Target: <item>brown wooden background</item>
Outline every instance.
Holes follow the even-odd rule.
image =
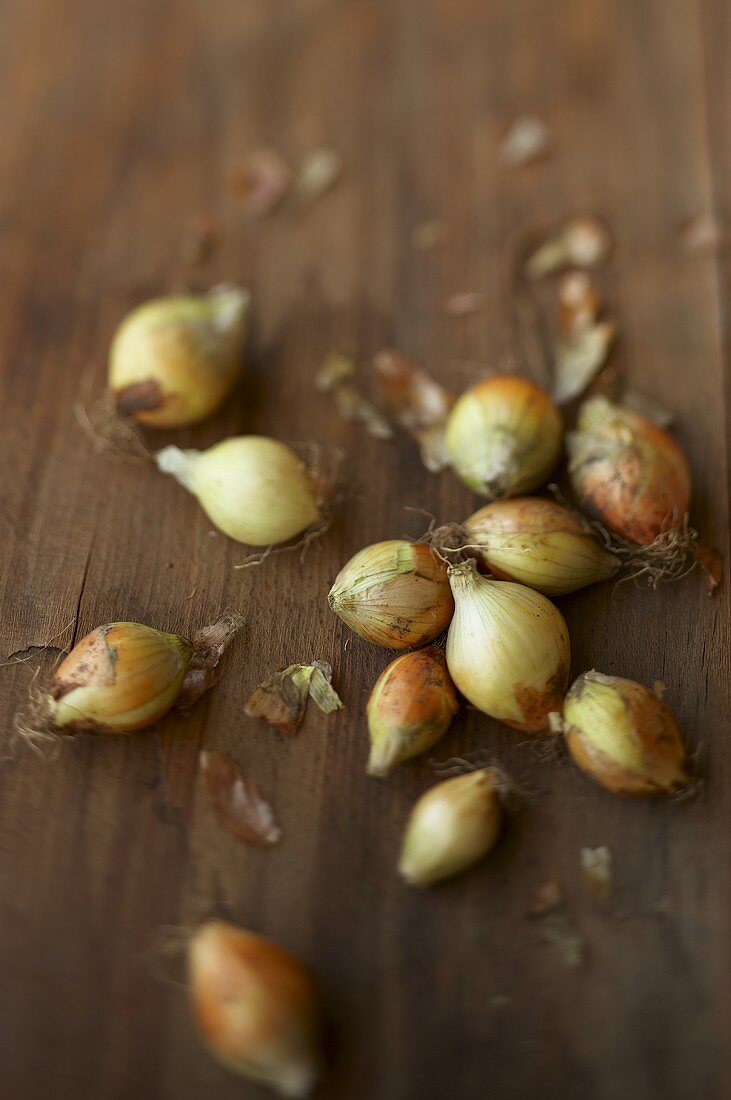
[[[315,966],[333,1022],[332,1070],[319,1095],[341,1100],[475,1098],[726,1098],[731,1092],[729,636],[727,594],[709,602],[700,576],[656,593],[602,588],[560,601],[570,623],[577,672],[589,667],[669,684],[669,696],[708,778],[702,797],[688,804],[631,804],[601,793],[567,766],[541,764],[517,736],[472,713],[456,722],[442,756],[483,747],[543,796],[533,799],[489,864],[425,896],[402,888],[393,867],[407,809],[432,778],[424,759],[382,783],[366,779],[364,701],[388,655],[352,640],[327,611],[326,592],[340,564],[363,543],[424,528],[406,503],[460,520],[474,502],[452,476],[424,473],[408,440],[382,444],[338,420],[311,380],[325,353],[340,346],[365,359],[387,343],[417,357],[451,386],[517,352],[507,285],[511,247],[517,231],[588,208],[607,217],[618,244],[601,286],[622,333],[617,360],[636,386],[676,407],[697,483],[693,521],[728,552],[728,261],[725,254],[686,254],[678,242],[678,224],[706,211],[731,218],[731,10],[720,0],[499,0],[247,0],[4,0],[0,30],[0,400],[3,456],[0,465],[0,658],[43,644],[72,622],[59,645],[117,617],[189,632],[230,604],[247,611],[246,634],[230,655],[222,683],[187,722],[169,720],[146,736],[74,741],[53,764],[23,752],[0,768],[1,1078],[5,1097],[185,1100],[263,1096],[218,1067],[197,1044],[183,990],[155,979],[148,949],[157,928],[220,912],[275,937]],[[201,288],[225,278],[251,287],[257,308],[241,394],[218,418],[175,439],[197,447],[238,431],[342,445],[350,452],[347,498],[332,529],[304,562],[282,555],[252,573],[233,572],[242,550],[210,530],[195,501],[154,471],[93,457],[71,409],[102,390],[109,334],[130,305],[185,284]],[[341,151],[346,167],[341,185],[303,216],[250,224],[225,188],[229,167],[253,144],[273,144],[295,160],[317,139]],[[200,745],[228,748],[276,805],[286,837],[271,853],[244,848],[217,828],[195,777]],[[272,668],[309,656],[331,659],[347,709],[327,722],[314,714],[290,741],[242,715],[248,690]],[[524,916],[537,886],[555,874],[588,948],[585,966],[572,972]],[[553,132],[554,156],[522,172],[501,169],[495,150],[505,126],[523,111],[539,113]],[[207,269],[191,274],[178,259],[184,223],[197,211],[213,215],[223,228],[222,246]],[[592,906],[577,869],[580,846],[609,844],[615,859],[615,896],[605,914]],[[1,728],[7,733],[37,665],[48,675],[57,653],[0,669]],[[440,304],[447,293],[486,290],[487,308],[473,319],[447,319]],[[448,226],[445,247],[422,255],[408,244],[412,226],[435,216]]]

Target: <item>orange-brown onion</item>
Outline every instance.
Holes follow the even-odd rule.
[[[367,772],[374,776],[384,777],[398,764],[428,750],[443,736],[459,706],[456,690],[448,673],[444,651],[436,645],[400,655],[383,670],[372,690],[366,709],[371,747]]]
[[[320,1005],[315,981],[308,969],[288,952],[269,939],[222,920],[208,920],[196,930],[188,945],[188,966],[191,991],[198,1026],[212,1053],[231,1070],[268,1085],[286,1097],[305,1097],[310,1094],[320,1074],[319,1029]]]
[[[612,793],[640,796],[670,794],[681,790],[689,785],[687,757],[675,719],[668,707],[657,694],[641,684],[627,679],[602,674],[593,670],[579,676],[567,694],[563,710],[563,727],[568,749],[579,767]]]
[[[691,474],[686,456],[679,445],[667,431],[649,419],[597,395],[584,402],[579,412],[576,431],[568,436],[569,472],[572,485],[580,505],[623,539],[642,546],[650,545],[658,536],[683,526],[691,499]]]

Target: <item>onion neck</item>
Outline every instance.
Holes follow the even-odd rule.
[[[194,492],[194,474],[195,464],[200,454],[198,450],[184,450],[172,445],[164,448],[155,455],[155,461],[161,472],[169,474],[175,478],[180,484],[190,492]]]
[[[485,579],[478,574],[475,561],[472,559],[467,559],[466,561],[456,564],[449,565],[447,570],[449,582],[455,597],[459,594],[463,593],[474,587],[480,580]]]
[[[481,476],[486,494],[493,499],[502,497],[510,490],[515,480],[518,468],[516,443],[512,434],[506,431],[495,429]]]
[[[250,305],[251,297],[248,291],[238,287],[223,284],[209,291],[212,313],[212,325],[215,331],[226,336],[242,328],[246,320]]]

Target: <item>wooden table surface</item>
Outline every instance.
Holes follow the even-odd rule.
[[[1,1084],[12,1100],[224,1100],[265,1095],[217,1066],[198,1044],[183,989],[157,976],[156,934],[218,913],[271,935],[315,967],[325,992],[332,1034],[330,1074],[317,1096],[342,1100],[421,1100],[543,1097],[681,1100],[730,1096],[731,792],[728,589],[711,602],[699,575],[655,592],[603,586],[559,601],[571,627],[575,674],[592,666],[646,682],[661,679],[707,779],[698,799],[683,804],[630,802],[602,793],[568,765],[541,761],[526,740],[475,713],[462,713],[440,754],[493,753],[533,794],[492,859],[459,880],[423,895],[403,887],[393,868],[406,813],[434,776],[424,758],[382,783],[366,778],[365,698],[389,655],[352,638],[327,610],[326,593],[340,565],[364,543],[423,530],[422,507],[443,521],[463,518],[476,502],[451,474],[427,475],[408,439],[382,443],[338,419],[312,376],[331,348],[351,349],[362,363],[388,344],[416,357],[453,388],[507,360],[524,367],[511,309],[509,267],[517,234],[587,208],[605,216],[618,242],[600,288],[621,332],[615,362],[633,385],[673,406],[695,477],[694,524],[728,554],[728,259],[724,250],[687,252],[677,236],[683,220],[708,213],[731,219],[731,9],[720,0],[501,0],[277,0],[4,0],[0,36],[0,368],[2,379],[0,710],[7,735],[36,669],[48,677],[60,650],[98,624],[124,618],[189,633],[229,605],[246,612],[246,632],[228,656],[222,681],[188,720],[170,719],[143,736],[74,739],[54,761],[17,751],[0,768]],[[154,469],[94,455],[72,412],[102,392],[109,336],[129,306],[186,285],[200,290],[224,279],[251,287],[256,313],[241,391],[213,421],[164,438],[197,448],[242,431],[341,446],[348,452],[346,495],[331,529],[305,558],[281,554],[254,571],[235,572],[242,548],[216,536],[195,501]],[[304,215],[250,222],[225,186],[231,167],[253,145],[273,145],[295,162],[317,141],[339,150],[345,165],[342,182]],[[276,806],[286,838],[271,852],[244,847],[217,826],[200,786],[196,764],[201,745],[230,751]],[[244,717],[245,696],[271,669],[309,656],[331,660],[346,709],[328,720],[314,713],[291,739]],[[586,942],[586,962],[574,971],[525,916],[537,887],[554,876],[562,885],[569,915]],[[496,148],[507,124],[527,111],[549,124],[554,152],[543,163],[516,171],[500,166]],[[608,844],[615,864],[613,900],[600,912],[580,879],[579,848]],[[220,224],[222,243],[209,266],[192,271],[179,258],[185,224],[201,212]],[[485,309],[470,319],[445,316],[444,296],[472,288],[487,292]],[[436,217],[447,227],[444,246],[424,254],[409,244],[413,226]]]

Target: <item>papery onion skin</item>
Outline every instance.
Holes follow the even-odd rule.
[[[453,615],[454,603],[447,576],[447,566],[427,545],[406,540],[386,540],[366,547],[354,555],[337,576],[328,597],[331,609],[356,633],[367,641],[391,649],[404,649],[430,642],[446,629]]]
[[[483,769],[442,781],[422,795],[413,808],[405,833],[399,864],[399,873],[411,885],[423,886],[430,885],[463,871],[487,855],[494,846],[500,834],[503,814],[498,784],[490,769]]]
[[[562,595],[612,577],[620,567],[620,560],[602,547],[577,516],[557,502],[537,497],[519,497],[487,504],[467,519],[463,525],[469,550],[498,578],[517,581],[550,596]]]
[[[446,651],[448,668],[456,686],[472,704],[490,716],[518,729],[537,733],[549,729],[549,713],[560,709],[567,685],[570,662],[570,640],[565,620],[556,607],[542,594],[523,585],[479,576],[472,561],[448,568],[455,599],[455,613],[448,634]]]
[[[157,453],[156,460],[161,471],[171,474],[196,497],[209,519],[231,539],[257,548],[287,542],[320,520],[320,513],[313,486],[301,459],[292,448],[274,439],[257,436],[230,437],[204,451],[182,450],[176,447],[168,447]]]
[[[598,396],[585,401],[579,412],[576,432],[568,435],[569,473],[573,489],[581,506],[623,539],[642,546],[650,545],[663,533],[682,527],[689,508],[692,488],[690,470],[686,456],[676,440],[663,428],[648,418],[611,402],[606,397]]]
[[[562,449],[563,423],[561,415],[549,396],[532,382],[515,376],[503,375],[477,382],[459,398],[450,413],[446,425],[446,448],[451,465],[466,484],[475,491],[493,499],[521,494],[537,488],[544,484],[558,462]]]
[[[639,796],[670,794],[681,791],[689,785],[687,757],[675,719],[667,705],[652,691],[640,683],[618,677],[604,675],[593,670],[578,677],[567,694],[563,710],[564,734],[569,751],[579,767],[612,793]]]
[[[119,412],[151,427],[170,428],[192,424],[211,416],[231,392],[240,374],[250,297],[247,291],[233,287],[216,288],[207,295],[177,295],[153,300],[136,308],[122,321],[114,335],[110,351],[108,383]]]
[[[273,941],[224,921],[210,920],[197,928],[188,945],[188,967],[191,992],[198,1026],[211,1052],[229,1069],[270,1086],[286,1097],[304,1097],[310,1094],[320,1074],[319,1034],[320,1002],[314,979],[306,967]]]
[[[371,693],[367,707],[368,724],[371,747],[367,774],[380,777],[387,775],[395,766],[431,748],[446,732],[459,705],[455,688],[448,673],[444,651],[435,645],[424,649],[404,654],[392,661],[380,675]]]
[[[54,727],[71,732],[91,730],[119,733],[133,732],[151,725],[167,713],[178,699],[193,652],[193,644],[184,638],[159,631],[140,623],[116,622],[99,627],[78,642],[56,670],[46,702],[48,715]]]

